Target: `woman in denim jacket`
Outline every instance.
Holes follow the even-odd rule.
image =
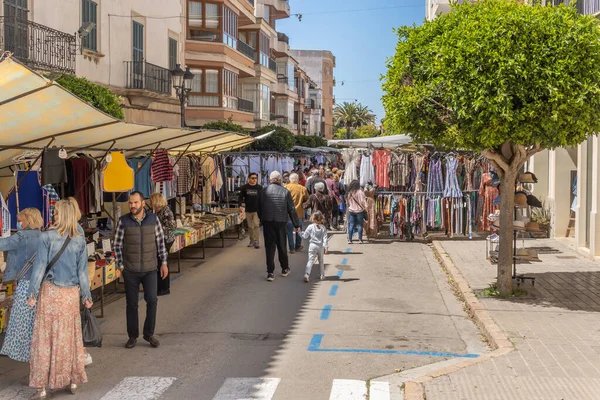
[[[18,232],[10,237],[0,239],[0,251],[8,251],[7,266],[3,276],[3,282],[18,280],[10,315],[7,333],[0,354],[5,355],[16,361],[29,363],[32,333],[34,324],[35,310],[27,305],[27,299],[33,262],[38,246],[38,242],[43,222],[40,212],[34,208],[26,208],[19,213],[17,217]],[[27,270],[23,270],[29,262]]]
[[[39,245],[31,279],[28,304],[34,307],[39,292],[39,297],[32,340],[29,385],[38,390],[31,399],[47,399],[47,389],[67,388],[73,395],[77,390],[77,384],[88,382],[84,367],[84,353],[79,306],[79,298],[90,309],[92,305],[87,266],[87,252],[85,240],[78,227],[75,207],[69,200],[62,200],[56,203],[53,227],[40,235]],[[72,238],[65,249],[47,275],[44,271],[51,261],[59,252],[68,237]]]

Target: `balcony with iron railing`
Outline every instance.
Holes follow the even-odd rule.
[[[255,1],[253,0],[245,0],[252,5],[254,8],[255,4]]]
[[[0,51],[10,51],[16,59],[31,68],[40,70],[61,72],[75,74],[76,37],[74,36],[31,21],[19,19],[12,17],[0,17]]]
[[[255,60],[256,54],[255,49],[251,47],[251,46],[240,40],[238,40],[237,43],[237,50],[244,55],[252,60]]]
[[[126,61],[126,88],[152,91],[157,93],[171,95],[172,93],[172,82],[171,71],[165,68],[143,61]]]
[[[268,61],[268,67],[271,71],[276,72],[277,70],[277,65],[276,61],[271,58],[269,58]]]
[[[308,109],[321,109],[321,105],[317,103],[318,102],[314,99],[308,99],[305,105],[305,108]]]
[[[252,113],[254,112],[254,105],[253,101],[248,100],[240,98],[238,98],[238,110],[241,111]]]
[[[286,34],[279,32],[278,33],[278,41],[283,42],[289,45],[289,38]]]

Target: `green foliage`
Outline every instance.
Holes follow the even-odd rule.
[[[370,138],[380,136],[381,132],[375,126],[371,125],[366,125],[358,128],[352,133],[355,134],[357,138]]]
[[[242,126],[234,123],[231,117],[229,119],[220,121],[211,122],[203,125],[201,128],[206,129],[220,130],[227,131],[236,132],[248,135],[250,134],[250,131]]]
[[[72,93],[101,111],[118,119],[124,119],[124,114],[118,97],[108,89],[102,86],[93,83],[84,78],[78,77],[71,75],[64,74],[54,80]]]
[[[346,139],[347,129],[348,128],[336,128],[336,129],[333,135],[335,139]],[[352,137],[352,132],[351,135]]]
[[[579,144],[592,132],[600,131],[600,28],[595,17],[579,15],[574,7],[527,5],[514,0],[484,0],[453,5],[453,11],[420,26],[402,27],[396,30],[399,38],[395,56],[388,61],[388,70],[383,83],[383,101],[386,112],[386,128],[393,132],[410,134],[418,143],[432,143],[439,146],[475,150],[496,149],[506,141],[516,145],[552,148]]]
[[[334,124],[339,127],[351,127],[355,128],[373,123],[375,122],[375,115],[368,108],[359,103],[352,102],[343,102],[342,104],[338,104],[334,107],[333,114]]]
[[[268,137],[252,144],[251,149],[255,151],[263,151],[286,152],[291,150],[295,144],[294,136],[291,131],[284,127],[273,125],[269,125],[262,128],[255,133],[254,136],[258,136],[275,130],[275,132]]]
[[[529,295],[527,291],[519,287],[513,288],[509,294],[502,294],[496,284],[490,284],[489,286],[481,291],[481,297],[495,297],[499,298],[518,297],[522,297]]]
[[[296,146],[301,146],[314,148],[318,147],[327,146],[327,141],[323,138],[319,136],[311,136],[295,135],[294,138]]]

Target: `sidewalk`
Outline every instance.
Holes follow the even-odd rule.
[[[491,316],[484,329],[497,332],[507,351],[500,351],[483,361],[454,372],[423,382],[427,400],[459,399],[464,400],[529,399],[552,399],[595,400],[600,398],[600,263],[589,260],[576,253],[567,243],[559,240],[538,239],[525,241],[525,246],[539,248],[541,263],[517,264],[517,272],[536,277],[535,287],[528,282],[521,285],[529,294],[521,298],[511,299],[479,298],[479,304],[474,298],[470,305],[471,311],[487,313]],[[495,281],[497,267],[485,260],[485,241],[436,241],[434,245],[458,286],[465,281],[476,293]],[[511,352],[509,343],[502,339],[503,335],[515,346]]]

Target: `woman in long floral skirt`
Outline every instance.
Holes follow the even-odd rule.
[[[43,225],[43,220],[39,210],[32,208],[26,208],[17,215],[17,222],[18,231],[13,235],[7,238],[0,238],[0,251],[8,251],[7,266],[3,276],[3,282],[17,280],[17,285],[9,318],[7,333],[0,354],[5,355],[16,361],[29,363],[30,359],[30,352],[35,314],[35,308],[27,306],[27,298],[32,270],[32,264],[35,259],[41,229]]]
[[[92,306],[87,267],[87,253],[85,239],[77,228],[76,211],[75,207],[69,200],[62,200],[56,203],[53,227],[41,235],[28,295],[28,304],[33,307],[38,299],[31,351],[29,386],[38,389],[31,399],[45,399],[49,396],[47,390],[65,388],[73,394],[78,390],[78,384],[87,382],[84,364],[84,353],[79,306],[80,299],[88,309]]]

